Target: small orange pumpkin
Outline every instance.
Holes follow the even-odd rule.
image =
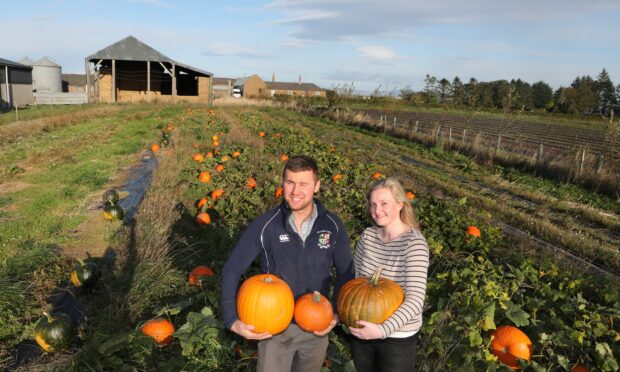
[[[282,162],[286,162],[289,158],[287,154],[283,154],[281,155],[280,156],[280,161]]]
[[[334,183],[337,183],[343,176],[343,175],[339,173],[335,175],[332,178]]]
[[[212,144],[213,147],[218,147],[219,145],[219,141],[213,141]]]
[[[253,331],[257,333],[267,332],[273,335],[280,333],[288,327],[294,315],[294,299],[292,291],[285,281],[272,274],[259,274],[249,278],[243,283],[238,292],[237,299],[237,308],[240,320],[245,323],[256,326]]]
[[[281,136],[281,134],[279,133],[275,133],[273,136],[274,138],[279,139]]]
[[[223,194],[226,191],[223,189],[216,189],[212,191],[211,195],[211,199],[215,201],[221,198]]]
[[[252,177],[247,181],[246,186],[249,187],[247,188],[251,190],[255,188],[257,184],[255,179]]]
[[[168,320],[164,318],[157,318],[148,321],[141,327],[141,332],[147,336],[151,337],[156,342],[161,345],[165,345],[169,344],[172,340],[172,336],[175,330],[173,324]]]
[[[372,178],[376,180],[377,180],[383,177],[383,174],[379,172],[376,172],[372,174]]]
[[[193,161],[199,162],[200,163],[204,162],[204,156],[200,153],[195,153],[193,157]]]
[[[201,225],[207,225],[211,223],[211,219],[209,214],[205,212],[201,212],[200,214],[199,212],[195,218],[195,220],[196,224],[200,226]]]
[[[480,237],[481,235],[479,228],[473,225],[472,225],[467,228],[467,234],[476,237]]]
[[[196,205],[199,210],[201,210],[204,205],[208,203],[208,200],[205,196],[198,201],[197,205]]]
[[[278,198],[282,196],[283,194],[283,189],[282,187],[278,187],[277,189],[276,187],[275,194],[275,198]]]
[[[200,173],[198,177],[199,182],[204,183],[209,183],[211,180],[211,176],[209,172],[204,171],[200,172]]]
[[[224,170],[224,166],[222,164],[218,164],[215,168],[216,171],[218,172],[222,172]]]
[[[499,360],[513,369],[518,369],[519,365],[516,358],[527,360],[530,360],[532,353],[532,343],[528,336],[519,329],[513,326],[506,325],[498,327],[493,333],[490,348],[492,353],[497,356]]]
[[[232,153],[232,157],[235,158],[239,157],[241,155],[240,151],[235,151]]]
[[[266,135],[266,134],[264,131],[260,131],[258,135],[260,136],[258,137],[265,137]]]
[[[219,141],[219,139],[218,135],[213,135],[211,139],[213,141]]]
[[[221,161],[224,162],[228,161],[230,158],[228,155],[224,155],[223,157],[222,155]]]
[[[153,153],[156,153],[160,151],[160,147],[159,144],[154,143],[152,144],[151,144],[150,148]]]
[[[294,318],[298,326],[305,331],[310,332],[317,332],[325,330],[330,324],[333,318],[333,309],[331,304],[327,298],[317,291],[312,292],[314,293],[308,293],[301,296],[296,300],[294,311]]]
[[[409,191],[410,192],[406,192],[406,195],[407,199],[411,200],[415,199],[416,196],[415,195],[413,192]]]
[[[191,285],[201,285],[203,280],[203,278],[213,276],[215,275],[211,268],[208,267],[203,265],[198,265],[200,266],[195,267],[190,273],[188,277],[188,283]]]
[[[213,157],[213,153],[210,151],[206,153],[205,156],[206,158],[210,158]]]
[[[580,364],[576,364],[571,370],[571,372],[589,372],[589,369],[586,367]]]

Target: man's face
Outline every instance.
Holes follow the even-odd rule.
[[[284,198],[291,210],[296,212],[305,210],[308,208],[312,208],[312,203],[314,195],[319,189],[320,185],[320,181],[314,178],[314,174],[311,170],[295,172],[288,170],[284,172],[283,189]]]

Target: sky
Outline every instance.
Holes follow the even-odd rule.
[[[396,94],[405,86],[417,91],[423,89],[426,74],[451,81],[456,75],[464,82],[473,77],[480,81],[521,79],[530,83],[544,81],[555,89],[570,85],[577,76],[589,75],[595,78],[605,67],[615,85],[620,84],[620,1],[616,0],[346,0],[338,1],[308,0],[243,1],[101,0],[32,0],[6,1],[2,5],[2,35],[0,39],[0,58],[17,61],[26,56],[35,61],[47,55],[60,65],[63,73],[85,73],[84,58],[130,35],[177,61],[213,73],[215,77],[237,78],[256,74],[268,82],[275,73],[276,81],[291,82],[300,79],[330,89],[350,85],[360,94],[376,91],[386,94]]]

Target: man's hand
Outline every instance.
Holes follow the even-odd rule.
[[[349,327],[349,331],[356,337],[366,340],[378,339],[382,338],[382,333],[378,325],[378,324],[365,321],[361,320],[357,320],[356,323],[362,328],[357,328]]]
[[[333,318],[329,325],[325,330],[321,331],[317,331],[313,332],[314,335],[319,336],[323,336],[327,334],[337,325],[339,321],[339,317],[338,315],[334,313]]]
[[[255,326],[243,323],[242,321],[238,319],[233,324],[231,328],[232,331],[249,340],[261,340],[266,339],[272,337],[271,333],[266,332],[258,333],[253,332]]]

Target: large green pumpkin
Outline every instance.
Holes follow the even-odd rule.
[[[86,287],[92,284],[96,281],[98,273],[98,267],[95,263],[90,261],[85,261],[78,259],[79,263],[75,265],[70,275],[70,280],[73,285],[77,287]]]
[[[348,282],[340,289],[337,300],[338,315],[343,323],[352,328],[360,328],[356,323],[357,320],[363,320],[374,323],[379,324],[383,322],[393,314],[396,309],[400,306],[404,299],[404,293],[401,287],[395,282],[389,279],[380,277],[381,267],[369,278],[359,278],[353,279]]]
[[[119,193],[114,189],[110,189],[105,192],[103,196],[103,201],[111,205],[117,204],[120,198]]]
[[[55,313],[52,315],[44,312],[44,317],[40,319],[35,328],[35,341],[47,352],[56,352],[67,348],[71,346],[75,337],[76,331],[70,318],[67,314],[61,313]]]

